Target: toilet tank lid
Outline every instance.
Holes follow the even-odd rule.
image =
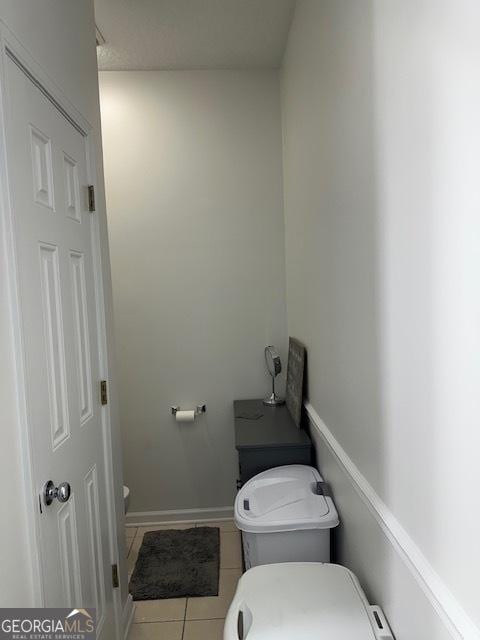
[[[236,524],[239,529],[251,533],[269,533],[300,530],[333,528],[338,524],[338,515],[332,497],[317,494],[316,485],[323,480],[317,469],[304,465],[288,465],[271,469],[257,475],[246,483],[237,494],[234,511]]]
[[[246,572],[240,580],[225,623],[224,640],[238,640],[239,615],[243,619],[243,637],[249,640],[310,640],[314,638],[327,638],[333,640],[394,640],[380,608],[370,606],[355,575],[347,569],[338,565],[317,563],[284,563],[258,566]]]

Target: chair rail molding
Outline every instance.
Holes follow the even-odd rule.
[[[323,421],[311,403],[307,402],[304,405],[312,427],[318,432],[359,496],[372,514],[381,529],[395,550],[420,586],[429,601],[452,635],[457,640],[480,640],[480,630],[471,619],[432,566],[417,545],[391,511],[372,487]]]

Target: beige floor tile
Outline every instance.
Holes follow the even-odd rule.
[[[137,531],[137,527],[125,527],[125,535],[127,539],[129,539],[134,538]]]
[[[187,607],[186,620],[203,620],[208,619],[225,618],[229,607],[234,596],[238,581],[241,575],[241,569],[225,569],[220,571],[219,595],[216,597],[207,597],[189,598],[187,602]]]
[[[225,521],[215,521],[199,522],[195,525],[198,527],[206,526],[209,527],[216,527],[225,532],[237,532],[238,530],[233,520],[229,520]]]
[[[128,578],[130,579],[131,575],[133,572],[138,555],[138,548],[134,546],[135,544],[135,540],[134,540],[131,545],[127,558],[127,566]]]
[[[128,579],[130,580],[132,574],[138,557],[138,551],[142,543],[141,539],[138,543],[137,541],[139,536],[135,536],[135,537],[130,543],[128,550],[127,561],[127,565]]]
[[[216,619],[218,620],[205,620],[189,621],[185,622],[183,640],[222,640],[223,634],[224,620]]]
[[[128,559],[128,556],[132,547],[134,540],[134,538],[126,538],[125,543],[125,548],[127,557]]]
[[[186,605],[186,598],[174,598],[174,599],[139,601],[135,601],[135,606],[134,623],[140,623],[153,622],[176,621],[184,620]]]
[[[221,544],[220,555],[220,569],[235,568],[241,568],[242,565],[240,534],[237,532],[221,532],[220,537]]]
[[[135,553],[138,557],[138,553],[142,544],[143,539],[143,535],[139,535],[137,534],[133,540],[130,547],[129,554],[130,555]]]
[[[126,527],[125,530],[125,544],[127,556],[130,551],[131,546],[134,539],[137,531],[137,527]]]
[[[132,624],[128,638],[128,640],[182,640],[183,630],[183,621],[181,622],[173,622],[151,623],[140,624],[136,623]]]

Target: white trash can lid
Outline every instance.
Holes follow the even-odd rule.
[[[313,640],[323,638],[330,640],[358,640],[393,639],[387,623],[380,608],[370,606],[354,574],[338,564],[308,563],[288,563],[257,566],[247,571],[241,578],[227,616],[224,629],[224,640],[238,640],[241,636],[247,640]],[[375,617],[383,622],[380,632]]]
[[[271,469],[261,473],[248,481],[238,493],[235,502],[235,522],[239,529],[251,533],[268,533],[299,530],[332,528],[338,525],[338,515],[331,497],[316,493],[317,483],[323,479],[315,468],[303,465],[289,465]]]

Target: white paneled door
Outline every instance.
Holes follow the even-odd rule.
[[[96,225],[88,207],[88,165],[87,138],[24,72],[14,61],[8,58],[6,64],[8,123],[8,168],[13,211],[22,330],[28,419],[30,426],[33,471],[39,494],[39,512],[44,600],[47,607],[96,607],[100,638],[113,636],[112,577],[110,563],[102,411],[99,395],[100,368],[94,251]],[[50,479],[59,491],[50,493],[51,505],[42,497],[42,488]]]

